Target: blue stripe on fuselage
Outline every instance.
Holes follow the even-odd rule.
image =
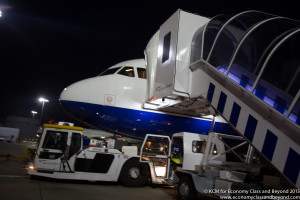
[[[189,132],[203,134],[207,135],[210,129],[212,121],[198,118],[193,118],[181,116],[177,116],[161,113],[116,107],[79,102],[61,100],[60,102],[65,111],[81,122],[85,122],[98,128],[124,135],[126,136],[143,139],[146,134],[172,135],[173,133],[184,132]],[[215,122],[214,132],[217,132],[227,134],[236,134],[234,130],[226,123]]]

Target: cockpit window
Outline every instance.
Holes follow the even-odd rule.
[[[113,74],[118,71],[121,67],[118,67],[114,68],[108,69],[103,72],[98,76],[101,76],[109,75]]]
[[[138,77],[141,78],[146,79],[147,78],[146,69],[142,68],[137,68]]]
[[[134,68],[132,67],[123,67],[118,73],[118,74],[127,76],[132,77],[136,76],[134,74]]]

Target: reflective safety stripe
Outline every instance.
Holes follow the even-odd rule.
[[[183,164],[182,159],[174,158],[172,158],[172,162],[173,161],[177,164],[182,164],[182,162]]]

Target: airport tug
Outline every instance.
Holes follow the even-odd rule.
[[[30,163],[27,171],[28,175],[60,179],[82,180],[93,181],[110,181],[117,182],[117,181],[126,186],[139,187],[145,185],[151,176],[152,180],[152,183],[160,183],[163,181],[154,177],[153,168],[151,164],[140,163],[136,146],[123,146],[117,150],[114,147],[118,140],[112,139],[108,139],[107,147],[92,147],[89,145],[84,145],[86,141],[83,127],[50,124],[44,124],[40,141],[37,147],[36,153],[34,157],[33,163]]]

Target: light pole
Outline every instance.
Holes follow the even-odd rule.
[[[40,119],[42,123],[43,112],[44,110],[44,106],[45,102],[49,102],[50,101],[42,97],[41,98],[40,96],[39,101],[42,102],[42,107],[41,114],[41,118]]]
[[[34,119],[35,114],[39,114],[35,111],[33,109],[31,112],[33,116]]]

